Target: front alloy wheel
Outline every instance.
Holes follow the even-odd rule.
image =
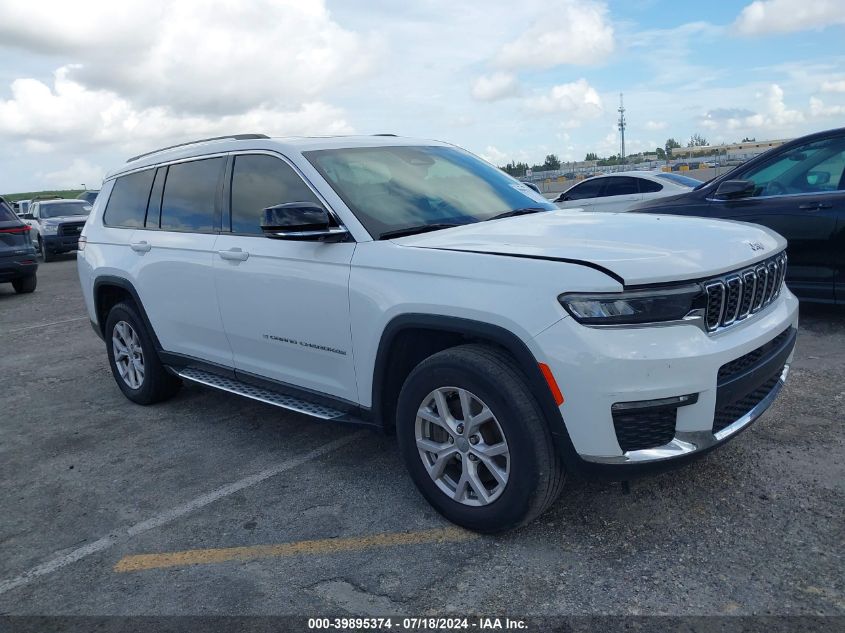
[[[140,389],[143,383],[145,370],[144,363],[144,356],[139,337],[130,324],[121,320],[115,324],[112,334],[112,342],[115,365],[120,376],[130,389]]]
[[[396,405],[396,432],[402,458],[416,487],[435,509],[455,524],[484,533],[496,533],[527,523],[545,510],[555,500],[563,484],[564,472],[540,404],[515,359],[506,352],[486,345],[472,343],[449,348],[433,354],[418,364],[405,379]]]
[[[507,485],[510,469],[510,454],[505,436],[499,423],[489,407],[476,395],[465,389],[454,387],[443,387],[434,390],[426,396],[417,412],[415,431],[417,449],[428,474],[440,490],[459,503],[470,506],[482,506],[492,503],[501,495]]]

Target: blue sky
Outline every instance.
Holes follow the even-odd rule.
[[[222,0],[126,0],[120,3],[83,0],[73,3],[0,1],[0,192],[98,184],[106,170],[129,155],[193,138],[238,132],[296,135],[387,132],[452,141],[500,164],[514,159],[540,163],[548,152],[567,160],[582,160],[587,152],[617,153],[619,141],[615,127],[619,91],[625,94],[628,152],[652,149],[672,136],[683,143],[696,132],[713,142],[788,137],[843,125],[845,118],[845,17],[840,0],[675,1],[525,0],[521,2],[421,0],[404,3],[387,0],[254,0],[237,4]]]

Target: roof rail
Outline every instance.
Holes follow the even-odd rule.
[[[376,133],[378,134],[373,134],[373,136],[392,137],[396,137],[399,135],[392,133]]]
[[[129,163],[150,155],[167,150],[199,143],[210,141],[227,139],[240,140],[269,139],[270,137],[264,134],[237,134],[206,138],[165,147],[131,157],[125,162]]]

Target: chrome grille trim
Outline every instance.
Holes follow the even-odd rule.
[[[730,326],[756,313],[772,303],[779,295],[785,279],[787,266],[786,252],[782,252],[752,267],[729,273],[703,282],[706,297],[704,325],[709,334]]]
[[[746,318],[751,312],[753,306],[755,293],[757,288],[757,276],[753,270],[747,270],[742,273],[743,285],[743,294],[740,311],[738,317],[740,319]]]

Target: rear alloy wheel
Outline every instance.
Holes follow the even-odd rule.
[[[135,306],[128,302],[121,302],[112,307],[106,320],[104,332],[106,336],[108,358],[113,375],[118,386],[127,398],[139,404],[151,404],[168,399],[178,391],[182,384],[179,378],[170,374],[160,361],[151,336],[148,331]]]
[[[33,293],[37,285],[37,278],[35,274],[32,274],[25,277],[19,278],[12,281],[13,288],[17,294]]]
[[[112,342],[114,362],[120,376],[126,385],[133,389],[140,389],[144,379],[144,356],[139,337],[131,326],[125,321],[120,321],[115,324],[112,334]]]
[[[478,344],[468,344],[438,352],[423,361],[411,371],[400,392],[396,418],[396,431],[402,458],[416,486],[429,503],[450,521],[475,531],[493,533],[523,525],[538,516],[552,504],[561,490],[565,474],[541,408],[514,359],[504,351]]]

